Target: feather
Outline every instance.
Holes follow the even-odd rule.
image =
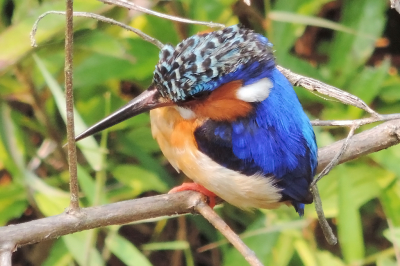
[[[282,201],[290,200],[298,212],[302,213],[304,206],[300,203],[310,203],[309,186],[315,173],[317,162],[317,147],[315,143],[315,137],[310,122],[305,114],[291,85],[287,80],[278,70],[275,69],[268,74],[274,85],[269,96],[263,102],[254,104],[254,112],[244,118],[240,118],[233,122],[219,122],[211,120],[207,121],[195,131],[195,139],[200,150],[221,165],[249,176],[260,173],[266,176],[274,176],[277,181],[276,185],[282,189]]]

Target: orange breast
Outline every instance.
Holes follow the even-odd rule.
[[[195,163],[197,164],[196,159],[193,155],[196,150],[197,152],[197,144],[194,137],[194,132],[201,123],[200,120],[195,119],[189,120],[184,120],[179,113],[174,107],[163,107],[151,111],[150,113],[153,137],[157,140],[162,151],[166,157],[178,172],[179,171]]]
[[[276,187],[273,178],[267,177],[257,174],[253,176],[246,176],[238,172],[231,170],[220,165],[212,160],[206,155],[199,151],[194,136],[194,132],[198,126],[202,124],[204,120],[200,118],[188,120],[184,120],[179,113],[174,107],[164,107],[156,109],[150,111],[152,130],[153,137],[157,140],[162,151],[165,156],[171,164],[178,172],[181,171],[195,182],[203,186],[228,202],[241,208],[275,208],[280,205],[280,189]]]

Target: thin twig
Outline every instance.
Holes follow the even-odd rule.
[[[320,121],[322,120],[316,120],[310,122],[314,126],[343,126],[350,127],[354,125],[356,123],[360,126],[372,123],[379,122],[388,121],[398,119],[400,119],[400,114],[398,113],[394,113],[396,114],[384,114],[386,115],[379,114],[378,116],[374,116],[366,118],[359,119],[353,120],[326,120]]]
[[[321,228],[328,243],[332,245],[337,244],[337,239],[325,217],[323,209],[322,204],[316,183],[324,176],[328,174],[339,162],[339,161],[347,149],[351,138],[354,134],[355,130],[359,127],[359,123],[354,123],[350,130],[350,131],[342,146],[327,166],[319,174],[313,181],[311,184],[311,190],[313,197],[315,208]]]
[[[178,21],[178,22],[194,24],[203,25],[213,28],[224,28],[225,26],[224,24],[209,22],[198,21],[172,16],[157,12],[154,11],[146,8],[144,8],[135,4],[134,3],[123,0],[98,0],[106,4],[111,4],[126,8],[130,10],[132,9],[138,11],[148,14],[174,21]]]
[[[316,184],[314,185],[313,185],[311,189],[315,206],[316,211],[321,228],[325,237],[325,238],[330,245],[336,245],[337,243],[337,239],[332,230],[329,224],[326,219],[323,211],[322,202],[320,198],[319,192]]]
[[[219,231],[226,237],[229,241],[244,257],[248,263],[252,266],[261,266],[263,265],[259,259],[255,255],[254,251],[250,250],[237,234],[233,232],[227,224],[215,213],[213,209],[211,209],[203,200],[196,205],[196,210],[201,214]]]
[[[373,110],[363,101],[359,98],[349,93],[332,86],[326,84],[320,81],[294,73],[289,70],[284,68],[281,66],[277,66],[278,70],[290,81],[292,85],[296,86],[300,86],[310,91],[317,91],[317,92],[337,99],[346,104],[352,105],[366,111],[367,112],[376,117],[380,115]]]
[[[315,186],[315,185],[321,178],[329,173],[332,169],[334,167],[339,163],[339,161],[346,150],[348,148],[349,142],[351,138],[354,134],[355,130],[359,127],[359,124],[355,123],[351,128],[349,133],[347,137],[343,143],[341,148],[336,154],[331,161],[319,174],[313,181],[311,184],[311,186]]]
[[[85,12],[73,12],[73,16],[78,17],[83,17],[95,19],[100,21],[121,27],[129,31],[131,31],[135,33],[144,40],[149,42],[153,44],[159,48],[160,49],[165,45],[161,43],[161,42],[154,38],[146,34],[139,30],[124,24],[113,19],[108,18],[97,14]],[[37,44],[35,38],[36,33],[39,21],[49,14],[65,15],[67,13],[63,11],[48,11],[39,16],[35,22],[33,26],[30,34],[31,44],[32,47],[37,47]]]
[[[70,203],[69,210],[73,213],[79,212],[79,189],[77,177],[77,161],[75,140],[74,125],[73,100],[73,0],[66,0],[66,19],[65,42],[65,81],[66,99],[67,129],[68,151],[68,155],[70,179]]]
[[[400,119],[386,122],[368,130],[366,130],[353,136],[349,142],[348,148],[344,152],[344,153],[340,158],[339,163],[343,163],[360,157],[369,154],[385,149],[398,144],[400,141]],[[344,139],[327,146],[318,149],[318,165],[317,172],[321,172],[332,160],[338,153],[341,150],[346,139]]]

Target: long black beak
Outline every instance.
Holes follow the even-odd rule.
[[[160,95],[155,86],[153,84],[145,91],[121,108],[92,126],[82,133],[75,137],[75,141],[78,141],[112,126],[121,122],[127,119],[142,113],[159,107],[172,105],[172,101],[168,100]]]

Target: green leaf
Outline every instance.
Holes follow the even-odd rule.
[[[275,55],[279,61],[285,62],[290,50],[293,46],[297,38],[301,33],[305,27],[304,25],[296,25],[289,23],[285,23],[277,21],[272,21],[272,27],[271,32],[266,32],[269,39],[274,45],[276,50]],[[294,13],[302,6],[302,1],[294,1],[280,0],[276,1],[273,7],[273,12],[285,12]]]
[[[27,196],[26,192],[23,186],[16,183],[11,183],[6,185],[0,185],[0,226],[4,226],[8,221],[14,218],[20,217],[26,209],[28,207]]]
[[[89,234],[89,231],[82,231],[84,232],[73,233],[75,234],[67,235],[63,236],[62,239],[67,248],[74,258],[79,265],[84,266],[99,266],[106,265],[100,254],[95,248],[91,247],[89,254],[85,254],[86,249],[81,246],[85,243],[87,238]]]
[[[51,266],[55,265],[60,266],[68,266],[72,264],[73,262],[73,258],[72,256],[65,245],[63,240],[61,239],[57,239],[53,245],[53,247],[52,247],[49,255],[43,264],[43,266]]]
[[[338,223],[338,230],[339,242],[345,261],[349,263],[363,259],[365,254],[361,220],[358,208],[355,204],[354,199],[356,198],[353,193],[354,189],[352,186],[351,178],[352,176],[348,174],[344,166],[341,165],[337,167],[341,174],[338,178],[338,199],[339,204]]]
[[[139,127],[130,131],[130,132],[126,134],[126,136],[134,141],[137,140],[136,142],[137,144],[143,152],[150,154],[156,152],[158,152],[160,149],[157,143],[152,136],[151,130],[150,127],[146,126],[147,127]]]
[[[378,167],[372,167],[364,164],[359,163],[345,166],[345,171],[341,168],[342,166],[334,168],[329,175],[323,178],[318,184],[319,189],[325,213],[327,217],[333,217],[337,215],[338,211],[339,198],[341,197],[339,184],[339,177],[346,179],[351,188],[352,204],[355,209],[359,209],[363,204],[376,197],[382,192],[380,182],[376,179],[379,175],[379,181],[386,183],[393,180],[393,174]],[[315,211],[312,216],[316,217]]]
[[[271,232],[271,233],[259,235],[243,239],[244,243],[252,250],[253,250],[258,258],[263,262],[271,260],[272,252],[275,245],[278,239],[280,232]],[[247,265],[247,263],[241,254],[233,247],[229,247],[224,251],[223,256],[223,265]],[[249,231],[262,228],[266,226],[265,215],[254,222],[253,224],[249,225],[246,231]]]
[[[287,266],[292,258],[294,253],[294,238],[293,234],[290,233],[290,229],[288,233],[286,230],[281,234],[280,234],[278,239],[276,243],[273,248],[272,257],[270,262],[269,265],[280,266]]]
[[[38,207],[42,213],[46,216],[51,216],[59,214],[63,212],[69,206],[70,200],[69,196],[67,194],[65,197],[55,196],[51,196],[46,194],[40,193],[35,193],[34,195],[35,201]]]
[[[30,44],[29,35],[33,25],[38,16],[49,10],[61,10],[65,9],[65,3],[56,1],[55,2],[47,1],[38,8],[30,10],[29,14],[24,14],[20,21],[8,28],[0,34],[0,70],[3,70],[14,64],[20,60],[33,49]],[[64,30],[65,18],[59,15],[51,15],[41,20],[36,36],[36,40],[39,46],[41,45],[43,41],[48,41],[56,36],[62,35]],[[101,3],[96,1],[76,0],[74,3],[74,9],[81,11],[93,12],[98,14],[109,10],[112,6],[105,6]],[[79,27],[82,23],[93,22],[86,18],[76,18],[74,21],[74,28]]]
[[[375,42],[377,38],[381,36],[386,20],[385,21],[386,4],[384,1],[368,0],[361,0],[355,1],[351,0],[347,0],[343,2],[344,4],[341,19],[341,23],[345,26],[352,29],[358,33],[356,35],[339,32],[336,35],[330,49],[330,55],[329,68],[331,72],[331,79],[335,85],[343,88],[344,84],[348,79],[357,69],[367,61],[375,47]]]
[[[300,257],[302,261],[305,266],[317,266],[317,260],[315,252],[312,249],[311,251],[311,247],[308,245],[307,244],[305,240],[300,238],[301,239],[297,239],[294,243],[296,250]]]
[[[156,191],[161,193],[166,191],[168,187],[166,183],[155,174],[143,168],[133,165],[120,165],[113,169],[112,172],[113,176],[117,179],[122,183],[132,188],[133,192],[132,193],[136,196],[144,192],[152,190]]]
[[[317,257],[318,265],[322,265],[337,266],[345,266],[346,264],[337,257],[335,256],[331,253],[327,251],[319,251],[316,253]]]
[[[111,234],[105,238],[105,242],[108,249],[124,263],[129,266],[150,266],[152,265],[148,259],[131,243],[124,238],[116,234]]]
[[[186,241],[172,241],[170,242],[162,242],[146,244],[142,246],[143,250],[182,250],[190,248],[189,243]]]
[[[45,79],[48,86],[54,97],[59,111],[66,124],[66,108],[65,97],[63,93],[61,88],[57,82],[50,74],[47,70],[45,66],[38,56],[34,55],[34,59],[37,65]],[[80,148],[86,159],[94,170],[101,170],[101,151],[98,145],[92,135],[77,143]],[[74,114],[75,130],[79,132],[83,132],[87,127],[77,112],[74,107]]]
[[[378,258],[376,264],[378,266],[398,266],[398,263],[394,258],[386,256],[382,256]]]
[[[385,230],[383,233],[384,236],[395,245],[398,246],[400,245],[400,227],[393,227],[395,228],[390,228]]]
[[[78,178],[79,184],[90,205],[94,204],[95,195],[96,191],[96,187],[95,182],[89,174],[84,168],[79,165],[78,166]],[[101,196],[101,204],[105,204],[109,202],[108,201],[105,196],[103,193]]]
[[[0,103],[0,107],[1,111],[0,116],[0,137],[4,146],[0,144],[0,154],[2,149],[6,150],[10,157],[6,159],[6,162],[10,163],[8,170],[9,169],[15,179],[16,180],[27,185],[35,191],[51,196],[64,197],[68,194],[56,188],[50,186],[37,176],[25,166],[25,146],[23,143],[21,132],[20,133],[21,128],[16,126],[11,116],[11,110],[4,104]]]
[[[175,183],[174,180],[168,172],[161,166],[159,162],[150,155],[144,152],[137,143],[139,140],[134,140],[126,137],[125,134],[118,134],[119,145],[115,148],[120,152],[129,156],[132,156],[138,159],[142,167],[146,168],[146,171],[150,171],[157,175],[170,187]]]
[[[389,59],[385,59],[379,67],[374,68],[368,67],[364,68],[360,74],[356,75],[355,79],[352,81],[348,87],[350,92],[363,100],[366,104],[371,104],[374,99],[378,96],[382,88],[383,83],[387,76],[388,72],[391,63]],[[359,108],[351,107],[353,117],[358,118],[365,112]]]
[[[400,146],[395,146],[388,149],[382,150],[376,153],[371,154],[370,157],[371,157],[382,166],[396,174],[399,179],[400,175],[400,166],[398,162],[399,162],[400,158]]]
[[[83,50],[79,52],[83,52],[86,53],[90,52],[94,52],[108,56],[116,57],[120,58],[124,58],[125,50],[121,43],[113,36],[106,33],[106,32],[99,30],[84,30],[77,33],[74,37],[74,50]]]
[[[162,242],[146,244],[142,246],[143,250],[183,250],[184,252],[185,257],[186,261],[186,265],[190,266],[194,266],[193,256],[190,247],[189,243],[186,241],[173,241],[169,242]]]
[[[400,227],[400,187],[399,182],[397,182],[392,186],[391,186],[382,192],[380,199],[385,213],[388,218],[392,222],[394,226]]]
[[[399,101],[400,101],[400,89],[399,91],[400,77],[397,75],[388,75],[382,87],[381,92],[379,95],[380,98],[387,103],[395,103]]]
[[[21,145],[22,142],[20,133],[18,132],[19,128],[15,126],[11,113],[11,109],[7,105],[0,101],[0,135],[1,143],[2,156],[9,165],[7,166],[8,170],[12,173],[15,178],[21,177],[24,167],[25,162],[24,158],[25,152],[24,145]]]
[[[307,25],[320,27],[329,29],[339,31],[350,34],[357,34],[357,32],[350,28],[338,23],[329,20],[316,17],[298,14],[292,12],[278,11],[272,11],[268,14],[268,18],[274,21],[285,22],[290,23]]]

